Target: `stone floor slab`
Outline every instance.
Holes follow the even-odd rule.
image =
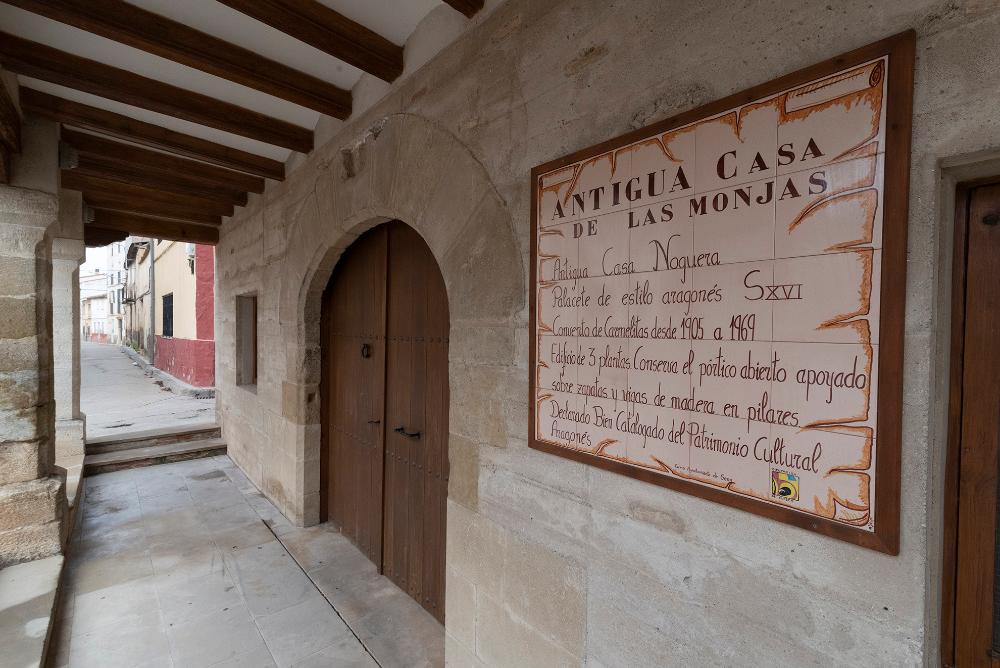
[[[153,567],[148,551],[134,553],[113,555],[77,563],[71,553],[67,586],[75,593],[80,594],[94,591],[135,579],[146,577],[153,574]]]
[[[223,661],[232,659],[249,651],[259,651],[266,648],[258,630],[245,605],[239,604],[197,619],[184,622],[168,628],[168,634],[171,642],[173,659],[177,665],[193,668],[207,667]]]
[[[305,575],[280,543],[273,542],[266,544],[234,551],[225,555],[227,567],[243,593],[250,610],[256,617],[271,614],[305,601],[307,597],[315,592],[315,586]]]
[[[212,668],[276,668],[276,664],[272,656],[268,650],[259,648],[213,665]]]
[[[378,668],[378,663],[352,638],[346,638],[294,664],[293,668],[328,668],[332,666],[339,668]]]
[[[155,576],[154,583],[164,621],[168,627],[180,625],[219,613],[241,604],[241,594],[225,569],[205,575],[194,577],[179,581],[175,578]]]
[[[343,557],[345,540],[340,533],[332,529],[328,523],[317,526],[297,529],[288,532],[282,536],[282,542],[286,548],[293,556],[303,569],[309,572],[327,565],[338,562],[338,557]],[[372,564],[372,572],[377,571]]]
[[[174,582],[182,582],[190,579],[215,575],[225,570],[225,563],[223,554],[214,543],[205,539],[179,542],[161,551],[151,551],[151,558],[156,576],[161,580],[168,580]]]
[[[75,668],[138,668],[171,667],[171,662],[169,645],[162,622],[157,615],[133,621],[128,624],[120,624],[98,629],[83,635],[72,636],[69,642],[69,655],[62,664],[57,657],[56,665],[65,665]]]
[[[212,538],[221,550],[232,552],[242,549],[259,546],[276,540],[275,536],[263,521],[259,518],[251,523],[222,530],[213,533]]]
[[[151,576],[114,585],[93,591],[73,596],[73,623],[72,636],[88,634],[111,625],[128,625],[149,612],[157,615],[158,600]],[[72,596],[71,592],[66,594]]]
[[[280,668],[291,666],[318,651],[332,644],[349,638],[357,642],[350,630],[320,593],[314,593],[301,603],[273,614],[260,617],[256,620],[262,634],[276,662]]]

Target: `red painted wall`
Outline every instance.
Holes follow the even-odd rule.
[[[215,383],[214,296],[214,247],[205,245],[195,245],[195,301],[196,339],[189,339],[156,337],[154,366],[196,387],[213,387]]]
[[[195,263],[196,293],[195,298],[196,336],[198,340],[214,340],[214,247],[207,245],[195,245]]]
[[[214,377],[215,342],[211,340],[199,340],[157,337],[155,347],[155,366],[196,387],[214,387]]]

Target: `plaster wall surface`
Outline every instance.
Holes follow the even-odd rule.
[[[196,387],[212,387],[214,383],[214,352],[213,294],[214,266],[213,251],[211,247],[171,241],[155,241],[154,283],[155,289],[156,344],[154,358],[155,366]],[[172,294],[172,336],[163,337],[164,307],[163,298]]]
[[[1000,144],[996,91],[1000,89],[1000,4],[984,0],[915,0],[905,3],[761,1],[735,9],[731,2],[508,0],[421,68],[395,84],[382,100],[338,129],[281,183],[273,183],[223,226],[217,253],[217,381],[220,418],[232,458],[294,523],[311,524],[319,520],[319,303],[337,257],[362,230],[395,217],[415,227],[427,240],[444,274],[452,312],[450,353],[451,429],[447,567],[448,659],[453,665],[845,665],[937,665],[945,391],[951,229],[949,183],[941,164],[963,163]],[[527,442],[530,167],[910,28],[918,32],[905,319],[901,553],[889,556],[529,449]],[[235,385],[235,297],[258,294],[259,382],[253,390]]]
[[[156,313],[156,327],[155,332],[157,336],[163,336],[163,296],[173,294],[173,334],[174,338],[195,339],[197,335],[195,309],[196,278],[188,257],[186,243],[171,241],[155,241],[155,260],[154,264],[157,308]]]

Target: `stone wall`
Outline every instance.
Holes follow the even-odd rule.
[[[929,665],[937,662],[941,504],[950,251],[950,178],[941,165],[974,163],[1000,144],[996,91],[1000,89],[1000,52],[993,39],[1000,27],[1000,6],[989,0],[916,0],[904,3],[762,1],[739,6],[724,2],[508,0],[425,66],[393,86],[382,100],[338,129],[329,140],[225,224],[217,254],[217,380],[220,416],[232,457],[292,521],[316,523],[319,497],[319,298],[340,252],[365,228],[396,217],[418,229],[436,255],[447,284],[452,315],[447,609],[448,657],[454,665],[798,665]],[[918,32],[906,308],[901,554],[893,557],[527,449],[529,173],[532,166],[909,28]],[[258,294],[260,358],[258,384],[252,388],[235,386],[235,296]]]

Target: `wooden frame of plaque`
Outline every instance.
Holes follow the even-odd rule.
[[[906,249],[915,32],[907,31],[531,169],[530,447],[891,554],[899,553],[902,383]]]

